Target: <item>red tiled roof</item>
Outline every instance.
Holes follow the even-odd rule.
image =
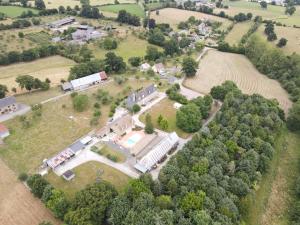
[[[106,80],[107,78],[106,72],[104,71],[103,71],[99,73],[101,80]]]
[[[4,132],[8,131],[7,127],[0,123],[0,132]]]

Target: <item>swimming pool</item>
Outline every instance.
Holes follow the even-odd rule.
[[[141,138],[141,134],[136,133],[134,134],[129,138],[127,140],[126,144],[130,147],[136,144]]]

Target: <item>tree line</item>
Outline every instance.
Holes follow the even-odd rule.
[[[268,100],[259,95],[243,95],[233,82],[228,82],[212,90],[212,95],[224,101],[221,110],[207,128],[199,132],[174,156],[170,160],[160,172],[158,180],[153,181],[150,174],[143,175],[138,179],[130,180],[124,190],[118,193],[114,187],[103,181],[90,185],[76,194],[74,200],[67,201],[63,193],[55,189],[39,175],[32,175],[27,182],[33,194],[44,202],[57,218],[62,219],[67,225],[96,225],[100,224],[121,225],[128,225],[132,224],[147,225],[165,224],[172,225],[185,225],[218,224],[227,225],[240,224],[251,200],[251,193],[256,183],[260,181],[262,175],[267,171],[274,152],[274,141],[283,124],[283,114],[276,101]]]
[[[140,20],[141,19],[137,16],[133,15],[130,13],[129,13],[125,10],[120,10],[118,13],[118,15],[116,21],[122,23],[124,23],[135,26],[139,26],[141,25]]]

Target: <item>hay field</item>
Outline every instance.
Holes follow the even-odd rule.
[[[158,15],[154,12],[151,13],[150,17],[156,20],[157,23],[168,23],[172,26],[175,27],[182,21],[187,21],[190,16],[194,16],[197,19],[207,19],[215,21],[222,22],[223,23],[220,29],[224,29],[228,27],[231,23],[232,22],[228,20],[224,18],[223,18],[198,12],[184,10],[172,8],[164,8],[166,9],[159,10],[159,15]]]
[[[276,80],[269,79],[268,77],[258,72],[256,69],[246,57],[242,55],[221,52],[214,50],[210,50],[205,57],[201,60],[197,74],[194,78],[186,79],[184,85],[194,90],[205,94],[209,93],[211,88],[214,86],[222,84],[225,80],[230,80],[234,81],[244,94],[252,94],[257,93],[269,99],[277,99],[282,109],[283,109],[286,113],[293,103],[289,99],[288,93],[284,90]]]
[[[250,28],[253,23],[252,21],[246,21],[248,22],[236,23],[233,28],[228,34],[225,38],[226,43],[227,42],[231,45],[237,45],[240,41],[244,34],[248,33],[247,32]]]
[[[246,13],[251,13],[255,16],[262,16],[264,20],[265,19],[271,19],[285,24],[290,26],[295,25],[300,25],[300,21],[299,6],[296,6],[297,9],[293,16],[289,16],[285,15],[285,7],[279,6],[275,6],[268,4],[268,6],[266,10],[261,8],[260,4],[258,3],[244,0],[236,1],[232,1],[226,0],[222,2],[224,5],[228,5],[230,7],[227,9],[219,9],[217,8],[213,11],[217,13],[223,11],[227,14],[231,16],[233,16],[241,12]]]
[[[16,87],[19,93],[21,91],[20,87],[19,89],[15,80],[19,75],[30,75],[38,78],[42,80],[49,78],[52,86],[59,84],[61,79],[65,79],[68,77],[70,68],[77,63],[69,59],[59,56],[53,56],[45,58],[26,63],[19,63],[6,66],[0,66],[0,83],[6,85],[10,91],[12,87]]]
[[[17,176],[6,166],[4,162],[0,158],[0,169],[1,173],[0,186],[0,225],[36,225],[44,221],[51,221],[53,225],[57,225],[61,223],[55,219],[50,212],[43,204],[40,200],[34,197],[30,192],[22,183],[17,180]]]
[[[268,43],[272,43],[275,47],[280,38],[285,38],[288,40],[287,45],[281,48],[284,52],[288,54],[292,54],[294,52],[300,54],[300,29],[290,27],[276,26],[275,27],[275,32],[277,36],[277,40]],[[261,25],[259,28],[256,32],[257,33],[266,40],[267,40],[267,37],[264,32],[265,26]]]

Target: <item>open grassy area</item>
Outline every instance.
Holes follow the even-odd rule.
[[[51,35],[50,35],[47,33],[43,31],[35,33],[30,33],[25,36],[25,37],[33,42],[34,42],[40,45],[47,44],[49,44],[51,40]]]
[[[244,34],[246,34],[249,29],[253,23],[252,21],[246,21],[248,22],[236,23],[233,28],[227,35],[225,39],[225,41],[229,43],[231,45],[237,45],[240,41]]]
[[[161,7],[162,5],[163,7],[163,3],[159,2],[154,2],[146,4],[146,7],[150,10],[156,9]]]
[[[17,34],[21,31],[25,34],[25,36],[30,34],[33,33],[37,33],[42,31],[44,29],[41,27],[29,27],[21,30],[19,29],[12,30],[8,30],[0,31],[0,53],[5,53],[11,51],[21,51],[38,46],[38,43],[36,43],[26,38],[20,38]]]
[[[46,176],[46,179],[53,185],[57,188],[64,191],[68,198],[73,198],[76,192],[84,188],[86,185],[94,183],[94,182],[103,180],[108,182],[112,184],[117,190],[121,190],[127,184],[130,179],[128,176],[117,170],[111,167],[101,163],[92,161],[81,165],[77,167],[73,170],[75,174],[75,178],[73,180],[69,181],[64,180],[62,177],[58,177],[55,173],[52,172]]]
[[[109,146],[105,144],[99,143],[95,146],[98,148],[94,150],[92,149],[93,151],[108,158],[109,160],[112,157],[116,159],[115,162],[125,162],[126,160],[126,156],[120,152],[117,151],[113,149]]]
[[[115,13],[117,14],[120,10],[125,10],[130,13],[139,17],[144,18],[145,16],[144,10],[142,9],[140,5],[136,4],[118,4],[116,5],[107,5],[99,7],[100,11],[105,11]]]
[[[275,147],[276,151],[272,160],[269,171],[262,178],[258,188],[254,195],[255,197],[250,205],[247,217],[244,218],[247,225],[255,225],[259,224],[264,225],[286,225],[290,224],[288,217],[288,211],[290,204],[293,199],[293,195],[292,191],[294,182],[299,175],[299,167],[300,153],[299,149],[300,141],[300,134],[297,134],[284,130],[279,138],[277,138]]]
[[[227,14],[231,16],[233,16],[241,12],[246,13],[251,13],[255,16],[262,16],[264,20],[265,19],[271,19],[285,24],[290,26],[295,25],[300,25],[300,15],[297,11],[299,12],[299,7],[297,7],[297,9],[296,13],[295,14],[291,16],[287,16],[285,13],[285,7],[280,6],[276,6],[268,4],[268,5],[267,9],[262,9],[259,3],[257,2],[245,1],[247,0],[233,1],[226,0],[222,2],[224,5],[228,5],[230,7],[227,9],[220,9],[216,8],[213,12],[218,12],[223,11]]]
[[[272,43],[275,47],[280,38],[286,38],[288,41],[285,47],[280,48],[287,54],[291,54],[294,52],[300,54],[300,29],[296,28],[279,26],[275,26],[275,32],[277,36],[277,40],[268,43]],[[265,26],[263,25],[259,27],[259,29],[255,32],[259,35],[264,39],[267,40],[267,37],[264,32]]]
[[[0,6],[0,12],[3,13],[9,17],[16,17],[20,16],[23,12],[28,12],[26,11],[30,10],[34,13],[38,13],[38,10],[37,9],[27,8],[16,6]]]
[[[151,81],[133,80],[129,80],[124,84],[118,85],[113,82],[108,83],[104,85],[90,89],[84,92],[89,98],[90,107],[85,111],[80,113],[74,111],[72,104],[71,97],[67,96],[61,98],[55,101],[47,103],[43,105],[42,114],[41,118],[32,119],[32,113],[25,114],[31,124],[29,128],[25,128],[23,122],[20,121],[20,118],[15,118],[4,123],[10,130],[11,134],[5,141],[5,145],[0,147],[0,157],[6,162],[9,167],[18,173],[23,172],[36,172],[36,170],[41,164],[43,159],[48,158],[62,150],[79,138],[97,127],[90,127],[90,120],[93,116],[94,111],[93,106],[97,99],[92,95],[100,88],[109,92],[111,96],[115,97],[120,93],[122,97],[122,94],[127,85],[135,89],[151,84]],[[101,106],[101,116],[97,128],[101,128],[108,121],[109,105]]]
[[[175,102],[166,98],[165,98],[155,105],[149,110],[144,113],[140,116],[140,120],[144,123],[145,123],[145,117],[148,112],[151,116],[154,127],[158,129],[161,129],[157,122],[157,118],[161,115],[168,121],[168,127],[167,132],[171,132],[175,131],[179,136],[183,138],[187,138],[191,134],[186,133],[176,126],[176,109],[174,109],[173,105]]]
[[[6,66],[0,66],[0,83],[6,85],[10,91],[12,87],[16,87],[18,92],[23,92],[17,85],[15,79],[20,75],[30,75],[38,78],[42,80],[49,78],[52,86],[60,84],[61,78],[66,80],[69,74],[69,71],[72,66],[76,64],[75,62],[69,59],[59,56],[53,56],[45,58],[36,60],[32,62],[22,63],[18,63]]]
[[[149,45],[147,41],[146,40],[142,40],[135,36],[129,33],[128,33],[127,37],[119,41],[117,49],[113,51],[118,55],[121,56],[127,62],[128,58],[136,56],[143,57],[146,55],[146,50]],[[89,47],[93,52],[96,58],[104,58],[106,53],[110,51],[108,51],[103,49],[98,42],[90,44],[89,43]]]

